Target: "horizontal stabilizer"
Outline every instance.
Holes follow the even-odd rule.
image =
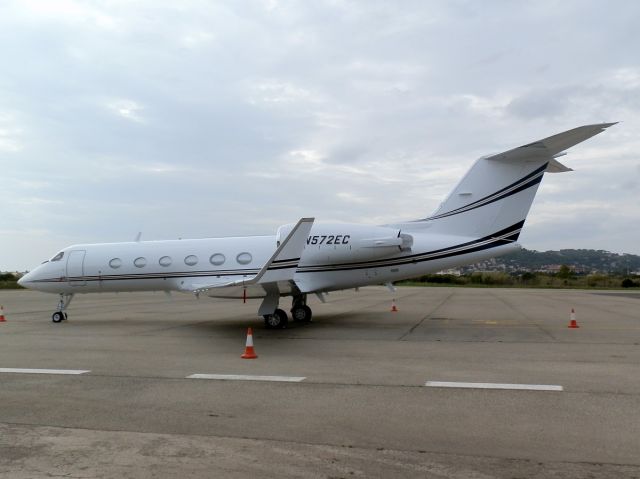
[[[607,128],[617,123],[604,123],[600,124],[588,125],[575,128],[507,151],[502,153],[483,158],[489,160],[511,161],[533,159],[539,159],[552,157],[563,151],[584,141],[602,132]],[[553,171],[549,168],[549,172],[570,171],[566,170]]]

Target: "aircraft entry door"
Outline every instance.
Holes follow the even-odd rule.
[[[85,286],[86,282],[84,279],[84,261],[86,250],[73,250],[69,252],[67,263],[67,269],[66,267],[68,281],[70,286]]]

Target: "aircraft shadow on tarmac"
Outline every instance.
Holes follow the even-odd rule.
[[[146,311],[135,312],[135,317],[124,316],[116,320],[101,317],[91,318],[91,314],[77,312],[69,321],[58,324],[50,323],[53,329],[63,328],[64,334],[71,333],[70,329],[80,332],[96,329],[102,334],[113,332],[120,334],[142,335],[166,332],[180,333],[189,336],[231,336],[244,335],[249,327],[253,328],[254,332],[265,337],[284,337],[294,332],[324,332],[335,331],[338,335],[342,332],[366,329],[369,333],[394,331],[401,332],[411,325],[405,321],[398,321],[397,317],[391,317],[386,314],[354,311],[318,313],[310,323],[290,321],[285,329],[266,330],[263,321],[259,318],[254,319],[243,314],[207,319],[201,314],[196,318],[175,317],[169,320],[163,318],[158,319],[158,313]]]

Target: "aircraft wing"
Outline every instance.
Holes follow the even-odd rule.
[[[246,277],[238,275],[238,279],[231,281],[214,281],[212,276],[209,283],[205,278],[200,278],[195,282],[185,285],[183,289],[198,295],[214,289],[229,288],[229,297],[239,297],[235,290],[241,289],[246,297],[257,297],[264,296],[265,286],[270,283],[287,283],[292,280],[301,258],[306,242],[315,218],[302,218],[298,222],[277,248],[275,252],[256,275],[251,277]],[[221,295],[215,295],[223,297],[227,294]],[[249,290],[249,295],[245,292]]]
[[[586,125],[569,130],[498,154],[483,157],[488,160],[509,161],[516,161],[520,160],[549,158],[548,172],[552,173],[568,171],[573,171],[554,158],[561,156],[563,151],[584,141],[602,132],[607,128],[617,123],[602,123],[600,124]]]

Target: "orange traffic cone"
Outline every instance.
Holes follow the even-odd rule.
[[[246,342],[245,351],[241,356],[241,358],[246,359],[254,359],[258,357],[254,349],[253,343],[252,328],[248,327]]]
[[[0,305],[0,322],[5,322],[6,320],[4,314],[3,307],[4,306]]]
[[[392,302],[391,312],[398,312],[398,310],[396,306],[395,299],[393,299]]]
[[[571,310],[570,317],[570,323],[568,326],[568,328],[579,328],[579,325],[577,324],[575,312],[573,307]]]

